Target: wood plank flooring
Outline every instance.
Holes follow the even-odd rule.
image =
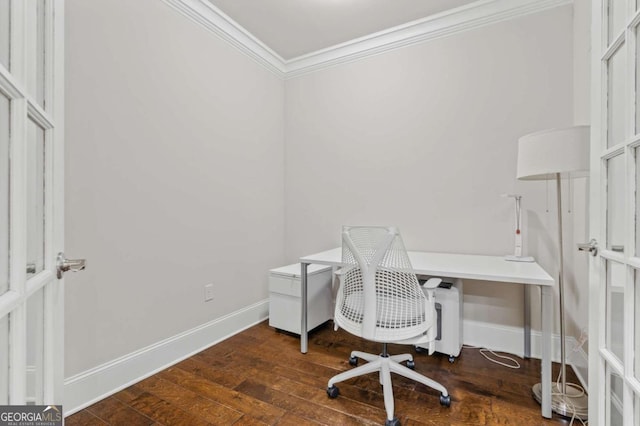
[[[298,337],[276,331],[263,322],[233,337],[66,418],[66,426],[119,425],[296,425],[383,425],[386,417],[381,389],[376,375],[363,376],[339,384],[341,396],[330,400],[325,393],[328,378],[349,368],[348,357],[352,349],[375,353],[381,352],[381,345],[359,339],[341,330],[334,333],[330,322],[310,334],[308,354],[300,354]],[[568,424],[567,420],[557,416],[549,420],[540,417],[540,408],[531,395],[531,386],[539,381],[540,360],[519,360],[522,367],[516,371],[489,362],[474,349],[463,349],[460,357],[452,365],[444,354],[417,354],[412,347],[390,345],[389,350],[392,354],[412,351],[417,371],[442,383],[452,396],[451,408],[442,407],[439,403],[439,393],[427,387],[392,374],[396,415],[404,426],[431,425],[545,425]],[[559,367],[554,364],[554,378]],[[577,382],[571,374],[570,381]]]

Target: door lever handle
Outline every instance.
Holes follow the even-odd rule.
[[[581,243],[577,244],[578,250],[581,251],[585,251],[589,252],[592,256],[596,256],[598,252],[598,247],[597,242],[595,239],[591,239],[588,243]]]
[[[77,272],[86,269],[86,259],[66,259],[64,253],[60,252],[57,257],[57,278],[61,280],[63,273],[68,271]]]

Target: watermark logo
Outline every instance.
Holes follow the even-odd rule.
[[[0,426],[62,426],[63,422],[62,405],[26,405],[24,406],[0,406]]]

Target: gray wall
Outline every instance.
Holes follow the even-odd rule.
[[[66,125],[66,251],[69,256],[88,258],[87,271],[66,278],[66,377],[81,372],[267,298],[266,270],[283,262],[283,190],[283,81],[158,0],[67,0]],[[203,288],[207,282],[215,285],[215,300],[205,303]]]
[[[516,181],[517,138],[530,132],[573,124],[573,39],[572,6],[566,6],[507,21],[317,72],[287,81],[285,106],[286,168],[286,251],[288,259],[339,245],[339,231],[342,224],[391,224],[399,226],[408,249],[460,253],[513,254],[513,200],[499,197],[503,192],[523,194],[525,252],[533,256],[555,277],[556,267],[555,193],[551,191],[547,202],[546,183]],[[513,326],[522,326],[522,287],[495,283],[469,284],[465,286],[465,315],[467,319]],[[534,295],[533,313],[539,313],[539,302]]]

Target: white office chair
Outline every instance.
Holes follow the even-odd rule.
[[[387,414],[386,426],[399,426],[399,421],[394,415],[394,401],[390,372],[395,373],[414,380],[441,392],[440,404],[449,407],[451,400],[446,388],[439,383],[414,371],[415,364],[411,354],[389,355],[387,351],[387,343],[428,346],[431,355],[436,334],[436,314],[434,298],[434,290],[442,280],[433,278],[424,285],[427,290],[426,295],[412,270],[410,262],[399,233],[396,228],[376,227],[344,227],[342,234],[342,262],[346,265],[338,273],[340,277],[340,287],[337,295],[334,319],[336,330],[339,326],[352,334],[369,340],[383,343],[383,353],[376,355],[353,350],[348,363],[357,367],[358,358],[365,359],[366,364],[332,377],[328,382],[327,395],[335,399],[340,393],[335,384],[368,373],[379,372],[379,379],[383,389],[385,407]],[[406,361],[407,366],[399,364]]]

